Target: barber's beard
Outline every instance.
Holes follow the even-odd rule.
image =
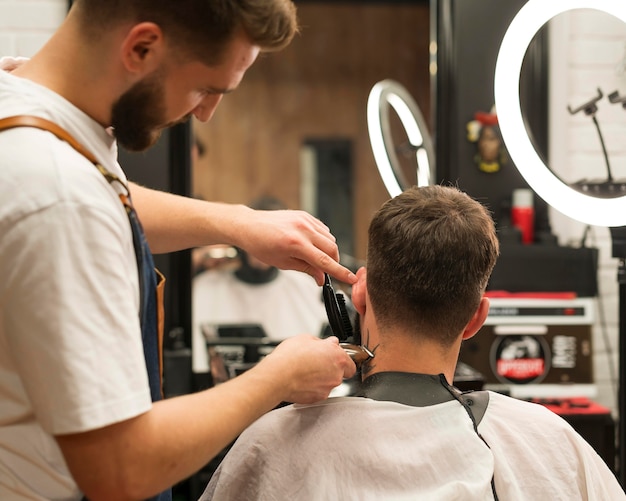
[[[162,74],[156,72],[140,81],[122,95],[113,105],[111,121],[116,139],[121,146],[130,151],[144,151],[153,145],[159,138],[163,129],[171,124],[166,123],[165,95]]]

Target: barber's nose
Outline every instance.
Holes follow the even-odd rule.
[[[204,98],[201,103],[197,106],[193,112],[193,114],[199,121],[203,122],[207,122],[212,116],[215,110],[219,104],[223,96],[222,94],[214,94]]]

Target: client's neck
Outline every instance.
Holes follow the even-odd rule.
[[[433,341],[418,338],[414,333],[404,333],[390,332],[376,336],[378,345],[371,345],[370,349],[375,346],[375,355],[370,364],[370,369],[367,374],[368,376],[378,372],[403,372],[438,375],[444,374],[448,382],[452,385],[460,347],[460,340],[452,346],[444,348],[440,344]]]

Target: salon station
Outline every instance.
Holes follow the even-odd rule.
[[[623,362],[621,317],[626,314],[622,295],[626,238],[619,230],[626,223],[623,136],[626,131],[626,12],[615,2],[564,2],[478,0],[297,2],[303,32],[285,51],[264,57],[251,68],[241,88],[224,100],[211,122],[172,130],[149,154],[130,155],[124,164],[146,176],[146,182],[212,200],[245,203],[271,194],[288,207],[307,210],[325,222],[337,237],[343,262],[356,270],[364,262],[368,217],[385,200],[413,184],[453,183],[487,205],[494,215],[502,251],[489,285],[491,312],[481,332],[463,345],[454,384],[460,389],[490,389],[543,404],[569,421],[617,474],[621,458],[618,439]],[[165,353],[165,389],[173,395],[204,388],[242,372],[278,342],[268,325],[245,316],[219,321],[204,317],[191,326],[198,288],[188,281],[189,255],[169,256],[164,265],[170,268],[169,346]],[[220,456],[179,489],[196,499],[221,460]],[[238,267],[235,249],[204,249],[220,268]],[[283,293],[273,306],[259,308],[281,319],[295,310]],[[181,151],[191,151],[189,169],[181,169]],[[249,314],[252,307],[242,291],[240,300]],[[210,370],[211,353],[219,361]],[[317,298],[295,298],[312,304]],[[350,384],[337,390],[349,394]],[[163,164],[155,174],[155,160]],[[342,283],[335,287],[349,293]]]
[[[283,208],[305,210],[322,220],[337,238],[342,264],[355,272],[365,264],[369,218],[383,203],[411,186],[454,185],[487,206],[494,218],[501,252],[486,291],[491,310],[481,330],[463,343],[453,385],[462,390],[490,390],[543,405],[566,420],[594,449],[624,486],[626,478],[626,422],[626,3],[620,0],[366,0],[336,1],[296,0],[301,31],[285,50],[260,56],[235,92],[225,97],[209,123],[192,120],[164,132],[155,147],[141,154],[120,150],[120,162],[130,179],[147,186],[197,198],[249,205],[268,210]],[[213,246],[154,257],[158,268],[167,276],[163,377],[166,399],[216,386],[245,372],[289,336],[304,332],[325,337],[336,334],[356,358],[368,356],[333,307],[355,322],[349,285],[332,280],[321,288],[307,275],[297,276],[266,266],[232,246]],[[198,473],[173,488],[175,501],[198,500],[227,450]],[[29,34],[55,29],[43,17],[38,27],[7,23],[2,31],[14,40],[26,40],[23,57],[39,39]],[[358,382],[347,381],[335,390],[335,396],[352,395]]]
[[[192,190],[204,198],[245,203],[267,192],[322,219],[337,236],[343,261],[356,268],[363,262],[368,217],[381,202],[413,184],[453,183],[488,205],[495,217],[502,250],[489,286],[491,313],[481,332],[463,345],[455,382],[458,389],[490,389],[542,403],[569,421],[617,473],[622,370],[622,295],[626,238],[618,228],[626,223],[622,143],[626,127],[626,22],[624,8],[613,2],[564,2],[475,0],[381,2],[297,2],[303,30],[292,46],[253,67],[245,84],[224,102],[211,123],[194,127],[195,138],[206,147],[191,170]],[[254,361],[274,340],[254,331],[264,326],[220,324],[206,320],[190,329],[204,329],[206,338],[192,346],[194,361],[204,352],[221,352],[230,366],[218,378],[230,377]],[[211,384],[203,367],[192,372],[192,384]],[[203,487],[219,459],[191,482]],[[230,336],[260,336],[244,347]],[[172,350],[170,362],[180,364],[183,351]]]

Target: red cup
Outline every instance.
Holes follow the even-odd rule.
[[[519,228],[521,232],[522,240],[522,244],[532,244],[534,241],[534,221],[535,217],[534,213],[533,192],[529,189],[518,189],[513,191],[511,214],[511,222],[513,226]]]

